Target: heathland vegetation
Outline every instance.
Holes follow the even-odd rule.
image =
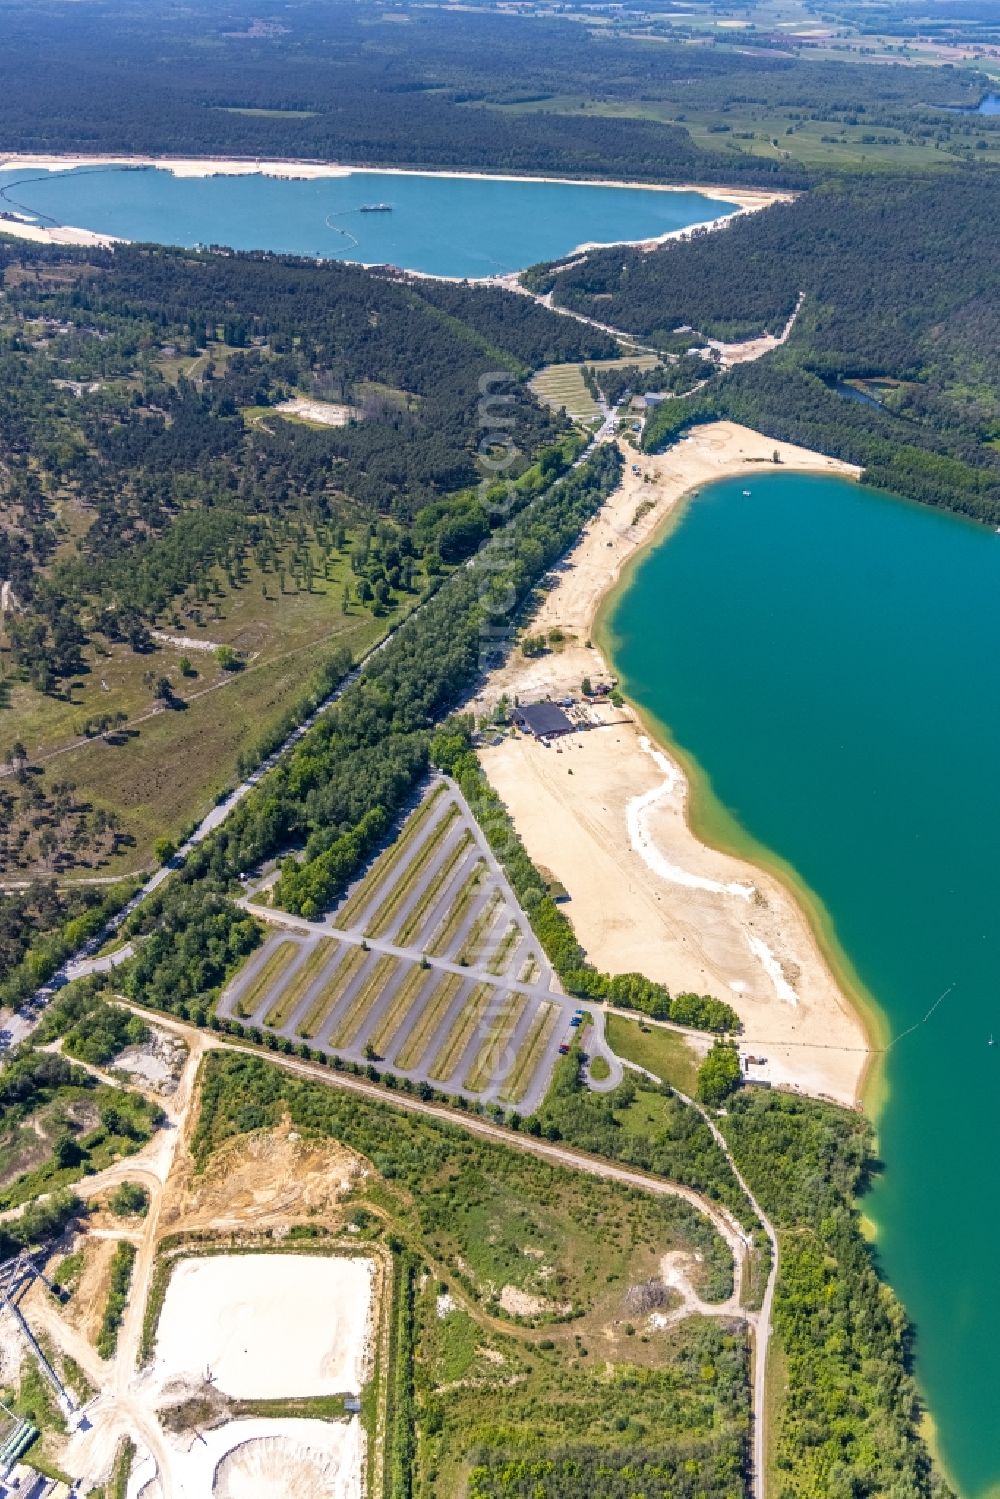
[[[129,926],[137,933],[153,931],[170,905],[184,904],[186,921],[204,921],[204,892],[219,890],[215,913],[223,912],[225,892],[242,872],[298,843],[302,853],[285,858],[273,896],[278,905],[311,918],[333,904],[411,797],[428,766],[432,724],[467,691],[478,668],[483,641],[502,640],[510,618],[510,600],[524,600],[541,575],[564,550],[616,481],[620,466],[619,454],[606,447],[570,476],[552,484],[534,499],[519,497],[524,506],[496,540],[486,545],[468,567],[457,570],[394,638],[336,704],[187,861],[178,878],[138,909]],[[164,979],[163,994],[175,991],[174,1008],[183,1007],[189,988],[178,990]],[[185,962],[163,951],[164,964]]]
[[[400,1454],[389,1491],[395,1498],[457,1492],[472,1468],[472,1493],[579,1494],[581,1474],[628,1476],[638,1461],[649,1496],[699,1495],[706,1499],[738,1499],[744,1492],[748,1413],[747,1341],[740,1325],[700,1319],[659,1328],[649,1312],[672,1305],[659,1277],[661,1255],[679,1250],[689,1255],[694,1286],[707,1303],[724,1299],[732,1289],[731,1253],[704,1216],[678,1199],[661,1199],[571,1172],[435,1120],[405,1115],[312,1082],[297,1080],[255,1057],[213,1056],[206,1066],[201,1113],[192,1148],[202,1164],[236,1134],[277,1125],[286,1115],[306,1138],[334,1138],[372,1163],[347,1207],[357,1230],[386,1233],[390,1247],[412,1260],[404,1284],[396,1340],[394,1450]]]
[[[15,1208],[44,1194],[57,1194],[84,1176],[138,1150],[150,1138],[161,1121],[161,1110],[141,1094],[99,1081],[91,1072],[72,1064],[64,1056],[24,1046],[9,1058],[0,1077],[0,1208]],[[9,1252],[9,1239],[2,1242]],[[19,1232],[12,1223],[11,1233]]]
[[[203,1163],[233,1135],[274,1127],[287,1117],[306,1137],[333,1137],[374,1164],[354,1213],[370,1229],[370,1207],[428,1271],[411,1303],[416,1360],[405,1406],[411,1467],[402,1493],[433,1494],[435,1479],[472,1466],[480,1494],[578,1494],[581,1474],[599,1474],[613,1494],[621,1440],[638,1456],[651,1495],[683,1493],[738,1496],[749,1493],[746,1442],[725,1421],[710,1444],[689,1403],[695,1365],[650,1324],[638,1262],[664,1235],[694,1235],[702,1256],[700,1295],[709,1301],[727,1295],[728,1255],[698,1215],[662,1215],[661,1207],[478,1140],[443,1122],[410,1116],[285,1073],[254,1056],[215,1054],[208,1061],[194,1155]],[[908,1330],[902,1310],[878,1280],[853,1202],[870,1165],[871,1132],[860,1116],[807,1100],[747,1089],[732,1100],[722,1126],[739,1165],[778,1231],[781,1257],[774,1316],[777,1345],[771,1463],[775,1493],[809,1498],[895,1493],[941,1499],[949,1492],[934,1472],[917,1430],[920,1407],[907,1366]],[[606,1100],[584,1093],[574,1057],[566,1060],[542,1116],[546,1135],[691,1185],[729,1205],[751,1230],[754,1214],[699,1114],[654,1086],[625,1084]],[[745,1344],[741,1333],[694,1319],[675,1330],[681,1346],[707,1349],[722,1334],[730,1355],[743,1350],[725,1381],[730,1416],[746,1408]],[[503,1376],[505,1417],[499,1424],[485,1413],[481,1394]],[[600,1415],[593,1409],[592,1342],[599,1326],[602,1352]],[[767,1254],[751,1269],[748,1296],[761,1295]],[[619,1256],[630,1244],[633,1268],[623,1275]],[[678,1449],[696,1466],[675,1468]],[[700,1391],[714,1401],[719,1386]]]

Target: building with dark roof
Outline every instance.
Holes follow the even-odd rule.
[[[537,739],[558,737],[575,731],[576,727],[559,705],[546,701],[519,707],[513,714],[514,721],[522,730],[531,734]]]

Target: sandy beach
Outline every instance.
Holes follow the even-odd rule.
[[[46,226],[29,221],[22,217],[0,217],[0,234],[7,234],[13,237],[33,242],[51,245],[98,246],[104,247],[124,241],[114,236],[100,234],[83,228],[68,226]]]
[[[630,710],[607,705],[592,711],[599,727],[568,736],[548,749],[521,735],[480,752],[485,771],[507,804],[530,855],[564,884],[571,898],[564,908],[592,962],[608,972],[639,970],[677,991],[711,992],[735,1006],[744,1025],[743,1050],[768,1060],[749,1075],[851,1105],[857,1103],[869,1048],[863,1024],[832,973],[800,904],[771,872],[704,845],[687,826],[687,777]],[[582,678],[607,679],[608,667],[590,638],[601,602],[627,562],[675,514],[682,497],[717,478],[758,473],[777,448],[786,469],[857,477],[858,469],[723,421],[698,428],[663,455],[638,457],[639,477],[629,471],[637,456],[628,448],[624,483],[586,530],[530,627],[533,634],[559,627],[568,639],[563,649],[529,661],[518,654],[491,677],[475,706],[479,712],[505,692],[527,700],[579,692]],[[636,521],[637,508],[650,500],[653,507]]]

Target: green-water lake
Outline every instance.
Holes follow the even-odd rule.
[[[1000,1170],[1000,535],[842,480],[762,470],[758,477],[714,483],[689,505],[675,529],[641,559],[604,615],[614,660],[630,695],[698,767],[692,816],[704,837],[754,857],[764,848],[788,863],[827,910],[840,944],[883,1014],[888,1037],[898,1037],[942,1000],[926,1022],[891,1046],[885,1058],[877,1131],[884,1170],[862,1209],[876,1223],[878,1260],[916,1325],[916,1367],[948,1471],[965,1499],[1000,1493]]]
[[[163,169],[102,166],[51,172],[25,167],[0,171],[0,208],[30,215],[42,225],[54,222],[135,240],[185,246],[216,245],[394,266],[441,276],[484,278],[564,255],[584,242],[606,243],[651,238],[727,215],[737,206],[699,193],[568,182],[353,171],[348,175],[310,180],[278,178],[260,174],[181,177]],[[389,211],[361,212],[381,204]]]

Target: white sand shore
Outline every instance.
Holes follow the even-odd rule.
[[[594,711],[603,727],[568,737],[548,750],[521,736],[482,752],[483,767],[507,804],[531,856],[563,882],[571,898],[565,909],[592,962],[610,972],[639,970],[679,991],[710,992],[731,1002],[743,1020],[745,1049],[769,1059],[753,1075],[852,1105],[857,1099],[869,1049],[863,1025],[835,978],[798,902],[774,874],[702,844],[687,825],[687,779],[679,766],[651,743],[633,713],[608,706]],[[730,422],[700,427],[662,456],[640,458],[641,478],[630,474],[588,529],[531,626],[533,634],[559,626],[570,640],[560,651],[531,660],[517,656],[491,678],[477,707],[515,691],[523,700],[578,691],[584,675],[598,681],[608,670],[597,648],[587,645],[601,601],[623,567],[693,488],[723,476],[757,474],[777,448],[787,469],[855,476],[859,470],[817,454],[773,441]],[[638,507],[650,499],[654,507],[633,524]]]
[[[181,177],[208,177],[218,175],[263,175],[288,179],[313,180],[348,176],[363,173],[392,176],[416,176],[454,179],[516,182],[561,183],[575,186],[630,188],[666,192],[695,192],[711,199],[733,202],[743,209],[758,209],[779,201],[792,201],[796,193],[720,185],[690,184],[663,184],[621,179],[579,179],[551,176],[535,176],[455,170],[418,169],[292,159],[201,157],[169,157],[134,155],[0,153],[0,170],[31,169],[56,172],[81,167],[117,166],[154,167]]]
[[[0,217],[0,233],[31,242],[53,245],[100,246],[104,247],[117,243],[125,242],[118,237],[97,233],[84,228],[69,226],[47,226],[27,221],[23,218]]]

